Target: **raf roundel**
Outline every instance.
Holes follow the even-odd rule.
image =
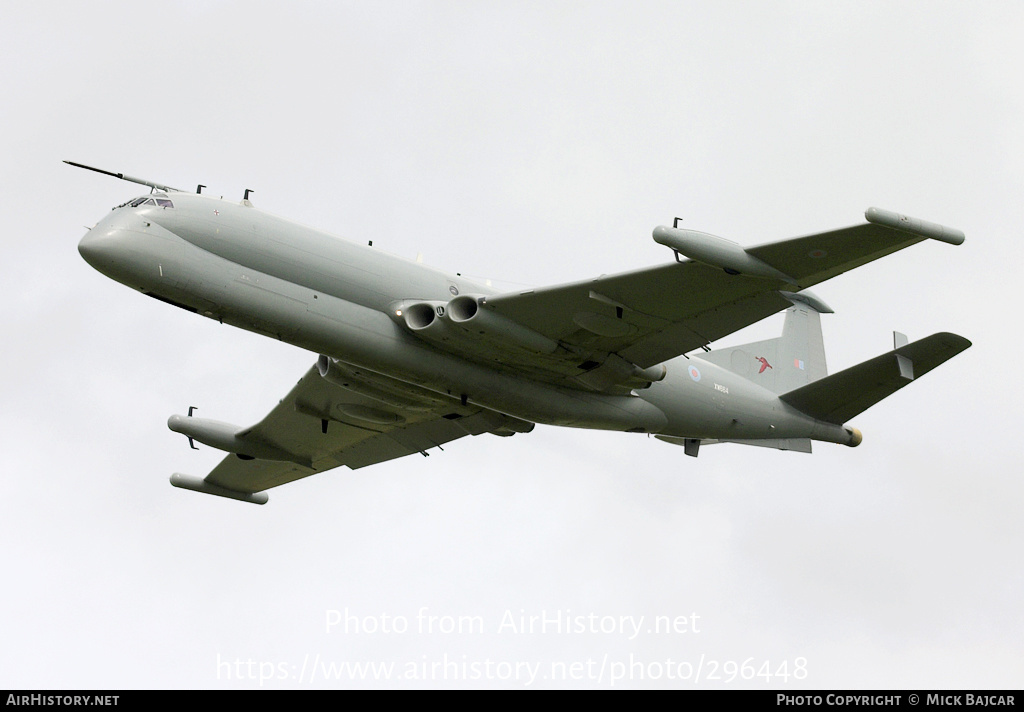
[[[701,376],[700,372],[696,366],[690,364],[688,371],[690,376],[693,381],[698,382],[701,380]]]

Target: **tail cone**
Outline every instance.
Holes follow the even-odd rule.
[[[849,434],[849,441],[845,444],[850,447],[855,447],[861,444],[863,440],[863,436],[860,430],[856,428],[851,428],[847,431]]]

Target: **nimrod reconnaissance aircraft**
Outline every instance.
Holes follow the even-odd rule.
[[[865,224],[744,249],[733,241],[677,227],[655,227],[653,237],[676,257],[664,265],[567,284],[505,293],[259,211],[246,196],[238,203],[155,183],[71,163],[149,187],[151,192],[114,208],[79,242],[80,255],[98,271],[147,295],[212,319],[279,339],[320,355],[315,365],[263,420],[247,428],[189,415],[171,415],[169,429],[230,454],[204,478],[174,473],[173,486],[260,504],[269,500],[264,490],[343,465],[353,469],[436,448],[467,435],[528,433],[535,423],[651,434],[695,457],[703,444],[729,442],[810,453],[812,440],[857,446],[863,435],[846,421],[972,345],[964,337],[942,332],[912,343],[898,333],[893,351],[828,376],[818,314],[832,311],[806,288],[928,238],[956,245],[964,242],[963,232],[879,209],[868,209]],[[708,350],[713,341],[785,309],[782,337],[720,350]]]

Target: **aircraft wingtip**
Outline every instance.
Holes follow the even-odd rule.
[[[965,240],[965,235],[962,231],[887,210],[874,207],[869,207],[865,212],[865,218],[868,222],[917,235],[921,237],[933,239],[955,245],[963,244]]]

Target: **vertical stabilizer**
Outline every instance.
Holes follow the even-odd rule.
[[[778,394],[785,393],[822,378],[828,374],[826,363],[820,320],[820,313],[832,313],[831,309],[821,300],[809,293],[782,293],[794,304],[786,312],[782,337],[712,351],[698,357],[729,370]]]

